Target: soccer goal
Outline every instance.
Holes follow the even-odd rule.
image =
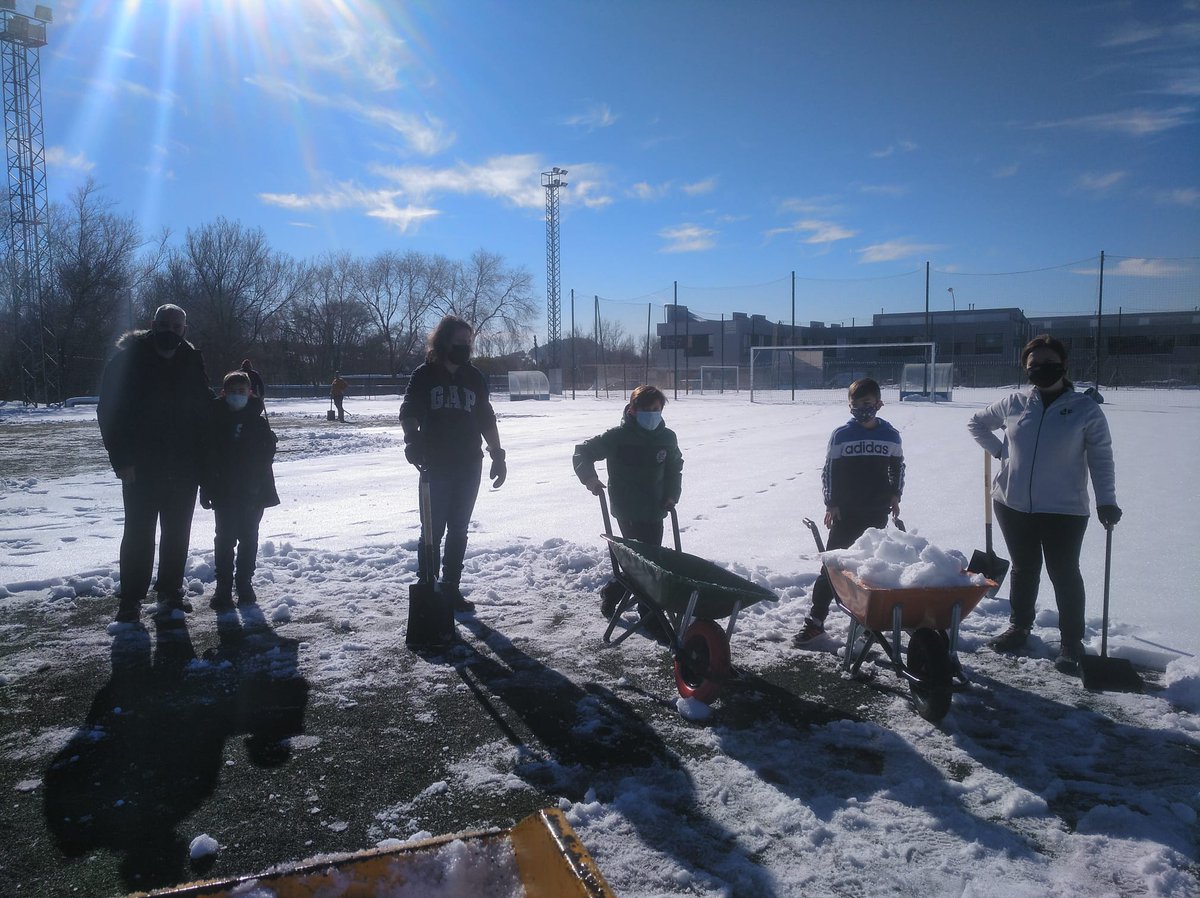
[[[740,378],[738,366],[700,366],[700,394],[711,392],[723,393],[729,389],[740,393]]]
[[[758,346],[750,348],[750,402],[795,400],[797,391],[845,389],[856,380],[866,377],[875,378],[884,390],[897,387],[902,379],[904,365],[914,362],[933,365],[936,360],[936,345],[931,342],[832,344],[809,346]]]

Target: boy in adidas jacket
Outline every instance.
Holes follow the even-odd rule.
[[[852,420],[834,431],[829,442],[822,477],[826,510],[824,522],[829,529],[826,549],[849,548],[868,528],[885,528],[888,515],[898,516],[903,488],[904,462],[900,435],[892,425],[876,416],[882,404],[880,385],[873,379],[864,377],[851,384],[848,393]],[[813,590],[812,606],[803,628],[795,639],[797,645],[804,645],[824,632],[824,624],[833,596],[833,588],[823,567]]]

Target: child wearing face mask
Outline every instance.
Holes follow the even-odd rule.
[[[595,462],[606,460],[611,507],[623,537],[658,546],[662,544],[665,517],[680,499],[683,461],[675,432],[667,428],[661,416],[667,398],[656,386],[642,385],[634,389],[623,412],[621,424],[576,446],[573,457],[573,467],[578,478],[594,495],[607,488],[597,475]],[[609,617],[620,599],[618,585],[610,584],[602,590],[602,609]]]
[[[252,583],[257,557],[259,527],[265,508],[280,504],[274,481],[272,466],[278,440],[263,413],[263,399],[253,394],[248,374],[239,370],[225,375],[221,395],[213,400],[209,454],[205,476],[200,489],[200,504],[215,513],[215,548],[216,587],[209,605],[218,613],[234,609],[233,595],[236,584],[237,605],[246,606],[257,602]]]
[[[892,425],[876,415],[883,405],[880,386],[873,378],[862,378],[851,384],[848,391],[851,420],[834,431],[829,441],[822,477],[825,506],[824,524],[829,530],[826,549],[848,549],[868,528],[885,528],[889,511],[894,518],[899,515],[905,469],[900,435]],[[812,591],[812,606],[801,631],[794,639],[795,645],[804,645],[824,633],[826,619],[833,597],[832,586],[823,567]]]

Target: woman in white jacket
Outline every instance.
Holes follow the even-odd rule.
[[[1085,592],[1078,561],[1090,513],[1087,481],[1090,474],[1099,520],[1107,529],[1119,521],[1122,513],[1116,502],[1112,443],[1107,421],[1096,400],[1077,391],[1066,377],[1068,352],[1062,343],[1047,333],[1034,338],[1022,350],[1021,361],[1033,388],[1012,394],[976,413],[967,426],[976,442],[1002,462],[993,486],[994,510],[1011,558],[1010,595],[1010,627],[989,643],[997,651],[1011,652],[1025,644],[1033,624],[1043,560],[1055,591],[1062,645],[1055,666],[1064,673],[1076,672],[1083,654]],[[1004,430],[1003,440],[993,431]]]

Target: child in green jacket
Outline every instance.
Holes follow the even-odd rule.
[[[642,385],[634,389],[624,411],[621,424],[576,446],[573,458],[573,468],[580,481],[596,496],[606,488],[596,473],[595,461],[606,460],[612,511],[623,537],[658,546],[662,544],[665,517],[680,499],[683,461],[675,433],[667,428],[661,416],[667,398],[656,386]],[[605,598],[602,608],[611,615],[610,593],[617,588],[610,584],[602,592]]]

